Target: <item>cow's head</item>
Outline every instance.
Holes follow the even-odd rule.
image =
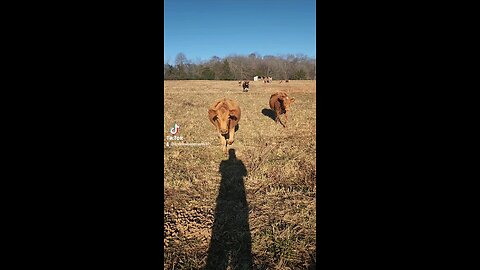
[[[280,95],[278,98],[278,99],[280,103],[282,108],[286,110],[284,111],[288,111],[290,110],[290,106],[295,100],[294,98],[290,97],[287,95]]]
[[[223,135],[227,134],[230,128],[233,128],[237,125],[238,121],[238,114],[237,110],[233,109],[229,109],[225,106],[221,106],[217,109],[210,108],[208,112],[210,120],[217,128],[219,132]]]

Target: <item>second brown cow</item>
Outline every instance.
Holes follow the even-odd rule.
[[[296,100],[293,98],[289,97],[287,93],[282,91],[281,91],[271,95],[269,103],[270,107],[275,113],[275,119],[276,123],[280,122],[284,128],[285,126],[286,128],[286,123],[288,119],[287,115],[290,110],[290,105]],[[285,116],[285,123],[282,122],[280,118],[280,117],[283,113]]]

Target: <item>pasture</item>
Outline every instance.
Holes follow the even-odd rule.
[[[237,81],[164,81],[164,88],[164,223],[164,269],[314,269],[316,262],[316,143],[315,135],[316,117],[316,81],[291,81],[287,83],[277,80],[265,84],[260,81],[250,81],[250,92],[243,92]],[[209,121],[207,111],[213,101],[223,97],[238,100],[241,110],[241,116],[233,145],[228,145],[229,155],[222,153],[216,129]],[[269,97],[277,91],[284,91],[294,98],[286,128],[274,122],[269,109]],[[167,138],[175,122],[179,127],[176,137],[183,137],[180,142],[205,144],[193,146],[167,146]]]

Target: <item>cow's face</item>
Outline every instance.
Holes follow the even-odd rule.
[[[209,113],[213,115],[212,119],[214,124],[222,135],[226,135],[228,132],[231,125],[230,121],[231,122],[237,121],[237,117],[234,115],[234,111],[229,110],[225,108],[222,107],[216,110],[210,110]]]
[[[296,99],[286,96],[280,96],[278,99],[282,106],[285,110],[285,111],[289,111],[290,110],[290,106],[295,100]]]

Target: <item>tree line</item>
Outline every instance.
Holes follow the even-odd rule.
[[[252,53],[247,56],[237,55],[233,55],[222,58],[214,56],[209,60],[195,63],[187,58],[182,52],[176,55],[174,66],[168,63],[164,64],[164,80],[253,80],[253,76],[266,76],[271,77],[275,80],[312,80],[316,79],[316,59],[300,54],[295,55],[275,56],[267,55],[263,57],[257,54]]]

